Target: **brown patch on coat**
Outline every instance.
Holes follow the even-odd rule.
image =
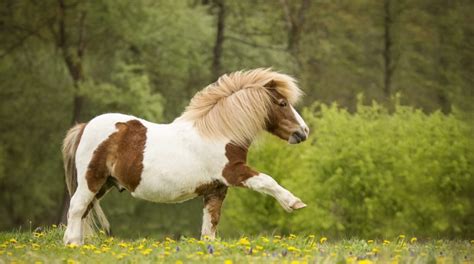
[[[202,185],[196,188],[195,193],[196,193],[204,198],[204,207],[207,209],[210,216],[211,217],[212,231],[215,232],[220,219],[221,208],[227,192],[228,187],[224,184],[216,180],[210,183]]]
[[[223,176],[230,185],[237,186],[243,186],[243,182],[249,178],[260,174],[256,171],[255,171],[246,165],[247,155],[248,150],[246,147],[238,146],[229,142],[225,147],[225,154],[228,160],[228,162],[225,166],[222,172]]]
[[[274,89],[269,89],[272,99],[273,105],[272,103],[270,113],[266,125],[266,130],[284,140],[288,140],[292,133],[300,128],[300,126],[293,111],[292,110],[288,101],[284,96],[279,93]]]
[[[126,122],[119,122],[115,125],[118,130],[110,135],[107,139],[100,144],[94,152],[86,174],[86,178],[89,190],[95,193],[99,193],[110,176],[115,178],[120,185],[133,192],[140,182],[143,169],[143,156],[146,140],[146,128],[139,120],[131,120]]]

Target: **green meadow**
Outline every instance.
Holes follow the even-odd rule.
[[[87,238],[84,245],[78,246],[74,244],[66,246],[62,244],[62,235],[65,228],[54,226],[40,232],[34,232],[0,233],[0,263],[163,263],[193,263],[197,262],[230,264],[231,263],[473,263],[474,241],[460,240],[442,240],[434,239],[422,240],[415,237],[409,237],[402,234],[396,237],[383,239],[348,239],[334,240],[330,237],[326,237],[318,235],[303,235],[291,234],[287,236],[271,235],[265,235],[248,237],[244,236],[236,239],[218,239],[214,241],[208,241],[185,237],[175,240],[168,237],[161,239],[152,239],[142,238],[134,240],[123,239],[118,237],[109,237],[102,234]]]

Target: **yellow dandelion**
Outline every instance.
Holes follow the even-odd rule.
[[[204,252],[200,251],[195,253],[200,256],[204,255]]]
[[[170,243],[172,243],[176,242],[176,241],[168,237],[166,237],[165,240]]]
[[[17,240],[14,238],[12,238],[8,240],[10,241],[8,242],[13,243],[17,243]]]
[[[145,245],[141,244],[136,248],[139,250],[143,249],[145,247],[143,246]]]
[[[291,264],[300,264],[301,262],[297,260],[294,260],[289,263]]]
[[[368,240],[367,243],[370,244],[374,242],[374,240]]]
[[[240,239],[237,244],[242,245],[246,245],[244,246],[250,245],[250,242],[247,237],[244,237]]]
[[[299,249],[293,246],[291,246],[286,249],[291,252],[296,252],[301,251]]]
[[[52,228],[57,228],[57,225],[56,224],[52,224]]]
[[[73,249],[78,247],[78,245],[74,243],[69,244],[67,246],[68,248],[72,248]]]
[[[412,237],[410,240],[410,241],[412,244],[416,242],[417,240],[417,238],[416,237]],[[471,242],[472,242],[472,241],[471,240]]]
[[[174,263],[177,264],[184,264],[183,261],[179,260],[178,260]]]
[[[264,243],[268,243],[270,240],[266,237],[261,237],[261,239]]]
[[[322,244],[327,241],[327,237],[322,237],[320,240],[321,245]]]
[[[149,255],[152,251],[152,249],[148,248],[140,251],[141,254],[147,256],[145,255]]]
[[[373,262],[367,259],[363,259],[365,260],[361,260],[356,263],[360,264],[372,264]]]
[[[73,264],[77,263],[75,260],[71,259],[67,259],[67,264]]]
[[[96,254],[100,254],[103,253],[99,250],[94,250],[93,252]]]
[[[383,243],[385,245],[389,245],[391,242],[388,240],[384,240]]]
[[[256,245],[255,249],[259,250],[263,250],[263,247],[259,245]]]
[[[351,257],[346,258],[346,263],[352,264],[350,263],[355,263],[357,259],[357,257],[353,256]]]
[[[373,254],[374,253],[378,253],[379,251],[379,249],[375,247],[375,248],[372,249]]]
[[[33,235],[35,238],[40,238],[44,236],[44,233],[34,232]]]
[[[166,252],[165,250],[164,255],[167,256],[171,255],[171,252],[167,251]]]
[[[99,233],[103,235],[107,234],[104,232],[106,231],[101,230],[99,230]]]
[[[228,259],[224,261],[224,264],[233,264],[233,261],[229,259]]]
[[[399,236],[400,239],[404,239],[405,237],[406,236],[402,234],[400,235]]]
[[[292,240],[296,238],[297,236],[294,234],[290,234],[289,237],[290,240]]]
[[[128,247],[128,244],[124,242],[120,242],[118,245],[121,247],[125,248]]]
[[[105,253],[106,252],[110,251],[111,248],[109,247],[103,247],[102,246],[101,251]]]

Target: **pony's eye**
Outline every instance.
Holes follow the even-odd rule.
[[[287,102],[283,100],[282,99],[279,103],[280,106],[282,107],[286,107],[287,106]]]

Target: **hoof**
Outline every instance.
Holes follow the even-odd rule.
[[[83,245],[82,240],[79,238],[68,238],[64,237],[63,240],[64,244],[67,246],[75,247],[73,246],[76,245],[74,246],[79,246]]]
[[[307,205],[300,200],[296,201],[291,207],[293,210],[301,209],[307,206]]]

